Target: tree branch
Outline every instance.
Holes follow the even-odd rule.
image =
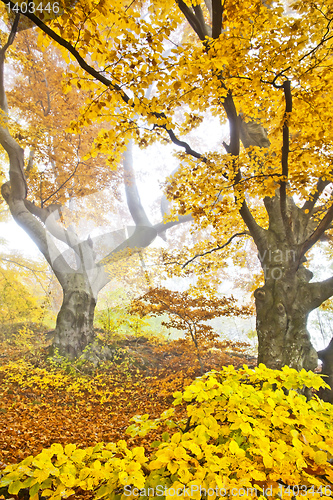
[[[235,186],[241,181],[241,173],[236,163],[236,159],[239,155],[240,145],[240,118],[237,113],[231,92],[229,91],[227,96],[224,101],[223,105],[225,109],[229,122],[230,134],[230,145],[228,145],[228,153],[235,157],[234,164],[237,171],[235,178]],[[266,231],[258,225],[253,216],[244,198],[239,212],[242,218],[249,230],[258,248]],[[247,148],[252,145],[250,139]]]
[[[226,112],[229,123],[230,140],[230,144],[228,146],[228,153],[235,157],[239,157],[240,145],[240,135],[238,117],[237,111],[234,102],[231,91],[229,90],[223,102],[223,106]]]
[[[318,241],[329,226],[333,219],[333,203],[330,208],[327,210],[326,214],[320,222],[316,229],[311,235],[303,244],[301,248],[300,254],[300,258]]]
[[[200,254],[197,254],[182,265],[182,269],[195,260],[196,258],[204,256],[216,251],[224,248],[230,244],[235,237],[243,236],[245,235],[249,236],[250,234],[249,232],[245,231],[244,232],[236,233],[231,237],[229,239],[226,243],[220,246],[215,247],[212,249]]]
[[[25,177],[29,176],[30,173],[33,167],[33,165],[35,152],[32,148],[32,150],[30,150],[29,155],[27,166],[25,172]]]
[[[238,115],[239,127],[240,139],[245,149],[255,146],[266,149],[269,148],[270,144],[267,133],[266,129],[259,123],[251,121],[245,123],[243,119],[241,112],[239,116]]]
[[[4,66],[6,51],[13,42],[15,37],[20,16],[16,15],[11,31],[5,44],[0,50],[0,104],[2,112],[1,121],[3,124],[0,128],[0,143],[7,153],[10,160],[10,184],[13,196],[19,199],[25,198],[27,193],[27,185],[24,173],[24,159],[23,150],[11,136],[7,128],[8,114],[8,108],[4,83]]]
[[[197,19],[201,27],[202,31],[205,36],[210,36],[210,27],[206,25],[203,13],[201,6],[197,4],[193,6],[193,9]]]
[[[123,166],[124,168],[124,180],[127,203],[130,212],[134,222],[138,226],[145,226],[149,227],[152,226],[143,207],[138,190],[136,185],[134,169],[133,168],[132,141],[130,141],[124,154]]]
[[[163,222],[163,221],[153,225],[153,228],[156,229],[158,235],[161,236],[161,233],[165,232],[168,229],[177,225],[188,222],[192,222],[193,218],[191,214],[185,214],[187,215],[182,215],[178,216],[178,220],[166,222]]]
[[[291,85],[289,80],[286,80],[282,86],[284,91],[285,101],[285,109],[283,127],[283,135],[282,158],[282,174],[283,178],[280,182],[280,207],[282,219],[283,221],[287,239],[291,242],[293,236],[290,224],[288,218],[287,213],[286,190],[288,179],[288,166],[289,144],[289,127],[288,122],[290,115],[292,111],[292,102]]]
[[[71,53],[78,63],[81,68],[105,86],[114,90],[118,93],[123,101],[130,106],[134,108],[134,104],[129,104],[130,98],[122,89],[121,87],[103,75],[88,64],[74,47],[72,44],[65,40],[44,23],[34,14],[27,12],[26,13],[20,12],[23,16],[28,18],[46,34],[61,46],[67,49]],[[174,144],[184,148],[186,153],[191,155],[207,163],[207,159],[197,152],[192,149],[186,142],[178,140],[172,129],[168,129],[166,125],[160,125],[156,124],[155,127],[164,129],[167,133]],[[19,9],[18,4],[11,1],[1,0],[4,3],[12,8],[14,7]],[[166,118],[166,114],[162,113],[152,112],[151,114],[156,118]]]
[[[25,264],[3,257],[0,256],[0,261],[8,262],[9,263],[14,264],[14,266],[22,267],[22,268],[26,269],[32,273],[36,280],[38,282],[45,294],[47,294],[47,290],[45,289],[43,284],[41,280],[38,275],[38,273],[43,274],[47,274],[47,272],[43,270],[34,269],[31,267]]]
[[[188,143],[179,140],[175,135],[172,129],[168,129],[165,125],[161,126],[162,125],[156,125],[156,127],[161,128],[163,128],[168,134],[172,142],[176,145],[185,149],[186,154],[188,154],[198,159],[199,159],[205,163],[207,163],[207,158],[202,155],[191,148]],[[158,116],[160,117],[163,115],[161,114]],[[162,116],[165,117],[165,115]]]
[[[188,22],[200,39],[201,41],[205,41],[206,31],[205,22],[203,26],[202,25],[199,18],[194,14],[190,7],[187,6],[183,1],[184,0],[178,0],[178,5]]]
[[[4,87],[4,63],[6,51],[13,42],[15,38],[18,26],[20,16],[19,14],[15,16],[14,22],[12,26],[11,31],[5,44],[0,50],[0,107],[4,113],[8,113],[8,108],[5,90]]]
[[[312,310],[320,306],[324,302],[330,298],[333,294],[333,276],[326,280],[319,282],[308,283],[307,288],[310,293],[310,306]]]
[[[74,176],[76,174],[77,170],[81,163],[78,159],[76,166],[70,175],[64,180],[58,188],[54,191],[45,199],[43,200],[42,198],[41,203],[42,207],[62,189]]]
[[[20,225],[36,244],[43,255],[54,271],[59,281],[63,280],[63,273],[71,270],[64,258],[60,255],[52,241],[47,238],[46,231],[42,224],[37,220],[35,211],[39,207],[36,207],[26,199],[27,191],[27,185],[24,170],[24,151],[10,134],[5,122],[4,126],[0,126],[0,143],[7,153],[10,167],[9,169],[10,181],[2,185],[1,189],[1,193],[6,202],[15,221]],[[19,16],[16,16],[12,29],[7,42],[0,51],[0,100],[4,117],[7,118],[8,111],[4,83],[4,68],[5,54],[6,50],[13,41],[17,27]],[[28,210],[32,208],[34,206],[34,210]]]
[[[221,33],[222,29],[222,23],[223,9],[221,0],[212,0],[212,38],[216,39],[217,38],[218,38]]]
[[[317,183],[316,190],[313,195],[311,199],[306,200],[302,207],[302,210],[306,211],[307,209],[308,213],[308,217],[310,218],[315,205],[324,189],[333,181],[324,181],[320,178]]]
[[[157,232],[154,227],[140,226],[136,226],[133,234],[125,240],[100,261],[99,261],[98,265],[104,266],[111,263],[124,258],[124,257],[132,255],[133,251],[137,251],[148,246],[154,241],[157,236]]]

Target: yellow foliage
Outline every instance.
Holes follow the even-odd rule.
[[[147,3],[141,1],[129,3],[124,0],[78,0],[75,4],[75,17],[70,7],[52,23],[52,28],[67,44],[60,49],[67,63],[63,86],[65,91],[84,96],[85,100],[78,119],[70,125],[69,131],[77,133],[96,123],[99,127],[93,149],[84,158],[106,155],[110,166],[116,169],[129,140],[133,138],[141,148],[157,140],[167,143],[171,138],[179,147],[198,126],[203,127],[207,118],[218,117],[221,125],[227,124],[228,118],[225,107],[227,95],[231,99],[237,115],[247,124],[260,123],[267,131],[267,147],[252,146],[232,154],[222,144],[223,127],[220,142],[210,148],[204,146],[198,154],[187,151],[179,154],[180,168],[170,183],[167,195],[174,200],[174,209],[180,214],[191,213],[201,228],[213,227],[213,240],[225,242],[232,234],[244,230],[244,224],[239,214],[239,209],[245,198],[255,220],[267,229],[268,218],[261,200],[274,195],[282,180],[281,164],[282,132],[283,124],[288,125],[290,134],[288,185],[288,195],[296,194],[300,204],[314,195],[318,179],[332,180],[332,93],[330,87],[332,70],[331,1],[318,6],[310,0],[288,2],[276,1],[246,0],[240,5],[232,1],[216,3],[214,12],[209,12],[209,2],[153,0]],[[286,115],[282,83],[291,81],[292,113]],[[39,40],[41,47],[48,45],[48,37],[43,33]],[[185,17],[196,31],[196,36],[184,26]],[[89,72],[80,58],[92,65]],[[217,33],[213,34],[215,21],[219,24]],[[205,33],[198,37],[198,24]],[[81,65],[72,57],[75,50]],[[69,42],[73,46],[72,54],[67,50]],[[223,11],[219,22],[217,10]],[[322,195],[319,204],[327,203]],[[213,267],[210,276],[215,276]]]
[[[174,430],[172,436],[164,432],[155,452],[148,456],[143,447],[129,448],[123,439],[115,443],[104,443],[82,450],[73,445],[54,444],[35,457],[30,456],[18,464],[7,466],[0,481],[0,487],[8,487],[9,494],[17,494],[22,488],[29,488],[30,498],[39,493],[54,500],[71,496],[77,488],[94,492],[94,498],[113,498],[116,494],[123,500],[139,495],[158,497],[160,492],[166,498],[173,498],[173,490],[184,490],[180,496],[190,498],[229,496],[247,498],[268,494],[272,499],[287,498],[299,491],[306,498],[328,497],[332,494],[333,466],[333,413],[332,406],[319,400],[314,396],[309,402],[300,392],[303,387],[319,388],[323,383],[319,376],[303,370],[299,373],[285,366],[281,371],[269,369],[262,365],[252,371],[245,365],[237,371],[231,365],[220,372],[211,372],[196,380],[181,393],[175,393],[175,405],[186,405],[187,420],[179,420],[170,409],[158,419],[150,421],[148,415],[135,418],[136,424],[127,430],[132,434],[140,434],[166,423]]]

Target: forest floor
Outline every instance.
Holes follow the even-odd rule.
[[[73,443],[82,448],[92,446],[101,441],[106,442],[124,439],[130,444],[148,446],[155,438],[150,432],[149,438],[132,438],[125,433],[134,415],[150,414],[150,418],[155,418],[172,405],[174,392],[184,389],[196,376],[200,376],[200,369],[192,344],[184,340],[164,341],[160,339],[137,337],[115,338],[113,345],[115,357],[96,368],[88,363],[71,363],[59,357],[51,362],[46,357],[47,343],[40,327],[31,328],[21,327],[0,330],[0,472],[7,464],[19,462],[29,455],[35,455],[53,443]],[[203,349],[202,354],[205,370],[219,369],[224,365],[242,366],[243,364],[254,365],[256,359],[246,354],[247,345],[225,342],[220,349]]]

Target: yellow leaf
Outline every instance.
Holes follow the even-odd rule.
[[[169,462],[167,465],[167,469],[172,473],[170,474],[174,474],[177,470],[178,468],[178,464],[174,462]]]
[[[243,456],[245,455],[245,451],[239,447],[235,440],[232,440],[229,445],[229,449],[231,452],[232,453],[238,456]]]
[[[100,470],[101,468],[101,462],[98,460],[96,460],[93,464],[94,469],[96,470]]]
[[[252,429],[249,423],[248,422],[244,422],[239,425],[241,426],[239,426],[243,434],[247,435],[252,433]]]
[[[70,457],[71,457],[71,456],[75,449],[76,451],[76,445],[74,444],[67,444],[64,449],[66,455]]]
[[[180,446],[179,446],[175,448],[174,453],[175,458],[180,459],[186,459],[187,457],[187,456],[186,452],[184,448]]]
[[[75,477],[69,474],[65,473],[64,474],[60,474],[59,477],[60,480],[66,487],[71,488],[75,486],[76,482]]]
[[[315,463],[319,465],[327,462],[327,456],[326,452],[320,450],[316,452],[314,458]]]
[[[256,470],[252,470],[250,474],[253,479],[257,481],[265,481],[266,479],[266,474],[264,472]]]
[[[266,468],[272,468],[273,466],[273,460],[271,456],[266,454],[264,455],[263,456],[263,461]]]
[[[61,444],[57,443],[53,443],[51,446],[51,450],[54,451],[52,452],[58,455],[61,454],[59,455],[63,454],[63,448]]]

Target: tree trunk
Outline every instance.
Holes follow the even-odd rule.
[[[60,355],[73,359],[81,355],[86,346],[93,341],[95,337],[93,327],[94,314],[96,303],[96,299],[84,276],[78,273],[68,276],[67,284],[63,286],[63,302],[57,317],[55,335],[52,348],[57,348]]]
[[[324,401],[328,402],[333,403],[333,338],[330,342],[327,348],[318,352],[318,357],[322,362],[322,375],[326,375],[326,377],[323,377],[325,382],[332,388],[328,389],[321,388],[318,394]]]
[[[256,315],[256,325],[258,340],[258,363],[263,363],[271,369],[280,369],[286,365],[297,370],[314,370],[318,364],[318,356],[311,343],[307,325],[308,316],[311,311],[319,306],[333,294],[333,277],[321,282],[309,282],[314,275],[304,266],[306,252],[319,240],[332,221],[332,214],[328,212],[320,223],[312,215],[317,200],[327,184],[325,180],[319,179],[316,192],[301,207],[297,206],[292,197],[287,195],[287,183],[282,180],[274,196],[264,198],[264,203],[270,224],[266,230],[257,223],[244,200],[240,213],[252,236],[259,252],[258,256],[264,272],[265,285],[255,291]],[[240,137],[244,147],[258,146],[263,149],[270,146],[264,126],[254,122],[246,123],[239,119]],[[333,388],[333,341],[327,349],[318,354],[323,363],[323,373],[329,376],[328,381]],[[289,128],[286,120],[283,127],[282,172],[288,178]],[[318,394],[327,401],[333,401],[333,390],[326,389]],[[285,91],[286,103],[286,118],[291,109],[287,110],[287,91]],[[291,99],[288,104],[291,108]]]
[[[287,208],[291,223],[290,228],[292,236],[288,238],[281,215],[279,195],[264,200],[269,219],[269,228],[259,234],[256,242],[259,252],[258,256],[264,273],[265,285],[255,291],[256,313],[257,313],[256,326],[258,338],[258,361],[273,369],[281,369],[285,364],[297,370],[314,370],[317,366],[317,354],[311,343],[307,326],[308,314],[326,299],[325,281],[322,287],[317,283],[309,283],[314,274],[303,266],[307,259],[301,254],[302,243],[308,232],[303,213],[289,198]]]
[[[281,369],[285,364],[297,370],[304,368],[308,370],[314,370],[317,366],[317,354],[311,343],[309,334],[307,330],[307,320],[311,307],[308,300],[308,292],[304,284],[298,277],[297,273],[293,276],[283,276],[279,279],[267,279],[264,287],[257,289],[255,293],[256,310],[257,314],[256,325],[258,340],[258,363],[263,363],[271,369]],[[274,267],[266,270],[266,274],[272,272],[279,277],[280,268]]]

